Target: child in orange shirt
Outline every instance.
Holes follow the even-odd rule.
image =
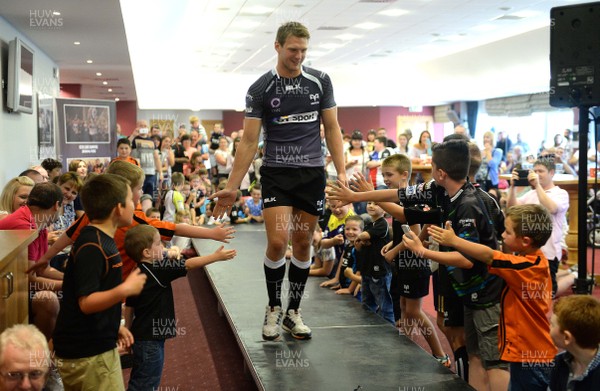
[[[464,255],[472,257],[488,265],[490,273],[503,278],[506,284],[502,293],[500,322],[498,343],[501,359],[510,363],[510,391],[523,390],[534,390],[545,391],[548,386],[556,349],[550,336],[550,324],[547,316],[551,310],[552,296],[552,286],[548,261],[540,249],[546,242],[552,233],[552,224],[548,211],[542,206],[534,204],[527,204],[512,207],[508,209],[505,221],[505,231],[502,236],[505,245],[517,254],[515,255],[502,253],[485,246],[457,237],[448,221],[445,228],[431,226],[428,230],[433,239],[441,245],[452,247]],[[411,250],[418,252],[424,250],[419,240],[405,236],[404,241]]]

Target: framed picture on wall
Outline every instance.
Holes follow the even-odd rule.
[[[56,152],[55,147],[55,138],[54,99],[52,96],[41,93],[37,93],[38,123],[38,158],[43,159],[49,157],[54,157]]]
[[[42,93],[37,93],[38,101],[38,142],[39,146],[54,147],[54,118],[53,97]]]
[[[110,106],[98,105],[70,104],[64,104],[62,113],[64,121],[62,121],[64,128],[60,130],[64,132],[66,144],[90,143],[99,144],[109,144],[111,137],[110,133],[111,125],[110,121],[111,115],[110,110]]]

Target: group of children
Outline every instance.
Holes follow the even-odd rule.
[[[398,325],[406,331],[416,327],[426,339],[434,355],[443,364],[450,366],[449,357],[443,351],[432,325],[421,309],[421,299],[428,294],[432,264],[439,265],[433,276],[433,290],[440,328],[447,337],[454,352],[457,372],[476,389],[503,390],[525,390],[568,389],[595,389],[600,386],[600,354],[597,347],[600,342],[600,303],[591,297],[573,296],[563,298],[556,305],[551,324],[549,320],[553,295],[549,263],[540,249],[552,234],[552,224],[547,210],[539,205],[522,205],[507,209],[503,232],[497,232],[499,217],[482,191],[467,181],[471,162],[468,142],[459,139],[446,141],[433,147],[432,170],[433,181],[417,186],[406,186],[411,172],[410,161],[402,155],[389,156],[382,164],[382,174],[389,190],[375,190],[360,176],[347,185],[343,183],[332,184],[326,192],[333,207],[368,200],[367,212],[373,221],[362,230],[362,222],[350,217],[346,219],[344,252],[335,277],[321,284],[326,287],[339,284],[340,293],[355,293],[360,283],[363,303],[389,321],[393,321],[393,290],[398,288],[401,308]],[[383,218],[384,210],[392,216],[393,239],[389,242],[387,224]],[[498,235],[510,254],[499,252]],[[556,356],[556,346],[567,351]],[[333,238],[336,244],[342,242],[342,238]],[[329,245],[323,238],[320,247]]]
[[[52,337],[59,372],[66,389],[90,389],[115,390],[124,389],[119,350],[131,348],[133,356],[133,367],[129,384],[129,390],[158,389],[164,360],[164,341],[177,335],[171,281],[185,275],[187,270],[235,257],[235,250],[227,250],[221,247],[212,254],[184,259],[175,247],[165,253],[162,241],[169,241],[175,235],[187,237],[211,239],[226,242],[233,237],[233,228],[220,226],[211,229],[150,219],[136,206],[140,200],[144,174],[141,168],[130,163],[116,161],[109,166],[108,172],[86,181],[80,192],[85,214],[60,236],[39,261],[32,272],[39,274],[49,259],[68,244],[72,245],[62,284],[63,298]]]
[[[211,214],[216,203],[207,198],[214,193],[213,186],[209,179],[207,172],[189,175],[189,182],[182,173],[174,172],[171,178],[171,189],[161,189],[157,207],[150,207],[146,209],[146,215],[165,221],[195,225],[211,225],[218,223]],[[259,183],[255,183],[251,188],[249,197],[242,197],[242,192],[238,190],[238,196],[230,214],[223,222],[229,222],[233,224],[250,223],[263,223],[262,208],[261,188]],[[228,180],[222,178],[216,190],[224,189]]]

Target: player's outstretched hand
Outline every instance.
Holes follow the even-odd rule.
[[[237,195],[237,189],[231,190],[225,189],[217,192],[208,197],[210,201],[211,200],[217,199],[216,205],[213,211],[213,218],[218,219],[225,215],[230,214],[231,209],[236,199]]]

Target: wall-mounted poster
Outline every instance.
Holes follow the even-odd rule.
[[[106,105],[65,104],[63,106],[63,116],[65,120],[64,127],[65,139],[67,144],[78,143],[87,143],[91,142],[100,143],[110,143],[109,121],[110,115],[110,107]]]
[[[55,143],[54,110],[54,99],[52,96],[41,93],[37,93],[38,103],[38,153],[38,158],[43,159],[47,157],[54,157],[55,153]]]
[[[56,98],[56,110],[58,121],[57,128],[63,157],[67,159],[80,158],[84,159],[116,156],[116,139],[114,130],[116,125],[116,102],[107,100],[73,99],[64,99]]]

